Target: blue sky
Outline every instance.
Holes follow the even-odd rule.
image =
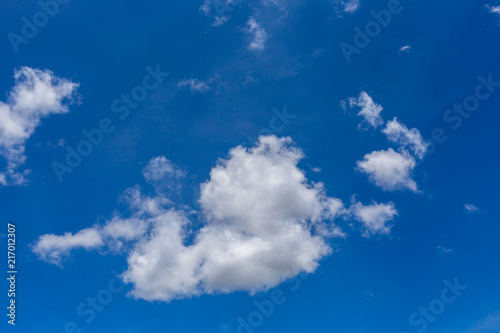
[[[41,1],[2,2],[1,7],[0,126],[0,210],[5,229],[0,231],[0,243],[6,254],[7,221],[17,225],[17,322],[13,328],[3,314],[2,330],[24,332],[367,332],[500,332],[499,249],[499,138],[500,72],[498,68],[500,5],[496,0],[466,1],[383,0],[315,1],[298,0],[153,2]]]

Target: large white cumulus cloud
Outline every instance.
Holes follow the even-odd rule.
[[[332,252],[328,242],[329,237],[345,237],[344,233],[336,222],[336,218],[352,215],[365,225],[372,214],[360,214],[361,208],[366,209],[371,206],[360,206],[354,203],[353,208],[345,208],[339,199],[328,197],[321,183],[310,183],[303,172],[297,165],[303,157],[303,152],[292,145],[291,139],[272,136],[262,136],[254,148],[247,149],[239,146],[231,150],[227,158],[220,160],[210,173],[210,177],[201,187],[200,202],[201,206],[200,217],[204,223],[198,230],[192,225],[191,213],[168,206],[169,200],[158,194],[154,197],[147,197],[136,187],[128,190],[126,199],[135,212],[126,219],[116,215],[104,225],[86,229],[95,231],[93,242],[77,233],[80,238],[72,243],[68,238],[71,234],[60,236],[44,234],[32,248],[42,259],[59,265],[69,251],[70,246],[90,249],[104,242],[113,251],[128,251],[128,268],[123,274],[124,280],[134,285],[130,295],[137,298],[166,301],[206,294],[228,293],[240,290],[252,293],[270,288],[302,272],[314,272],[322,258]],[[173,163],[162,157],[152,159],[145,174],[156,174],[168,164],[170,170],[165,181],[171,181],[169,174],[176,173]],[[385,225],[396,213],[395,209],[388,214],[378,214],[372,233],[387,234],[388,230]],[[87,230],[84,235],[91,237],[91,233]]]

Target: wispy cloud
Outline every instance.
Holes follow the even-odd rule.
[[[408,53],[406,54],[410,53],[411,49],[411,46],[409,45],[404,45],[406,46],[402,46],[399,50],[399,53]]]
[[[245,33],[250,36],[251,41],[248,47],[251,50],[256,50],[260,51],[265,48],[265,44],[268,38],[267,34],[264,28],[262,28],[260,24],[252,17],[250,17],[244,29]]]
[[[464,209],[467,213],[471,214],[479,210],[479,208],[473,204],[467,203],[465,204],[464,205]]]
[[[462,332],[460,333],[495,333],[499,332],[500,326],[500,312],[494,312],[474,325],[473,327]]]
[[[184,79],[178,82],[178,84],[177,84],[179,88],[183,88],[188,87],[190,90],[192,94],[199,93],[204,94],[208,92],[212,89],[212,86],[218,82],[220,83],[220,77],[216,75],[212,77],[205,81],[196,78]]]
[[[383,110],[382,106],[374,102],[372,98],[364,91],[362,91],[357,98],[351,96],[348,100],[350,107],[357,107],[362,108],[357,115],[363,117],[364,122],[375,128],[383,124],[383,120],[380,114]]]
[[[211,25],[214,27],[218,27],[223,25],[231,19],[231,14],[234,9],[237,5],[241,4],[242,0],[206,0],[200,8],[200,10],[208,17],[212,17],[213,21]]]
[[[337,10],[340,12],[351,14],[358,10],[360,7],[360,0],[341,0],[343,1],[338,1],[336,2]]]
[[[413,179],[413,171],[416,166],[416,159],[423,159],[427,151],[429,144],[424,141],[420,131],[415,128],[410,129],[395,117],[392,121],[388,121],[385,127],[381,130],[386,136],[389,142],[397,144],[397,151],[392,148],[384,150],[376,151],[366,154],[362,160],[357,162],[357,170],[368,175],[371,182],[386,191],[391,191],[408,189],[415,192],[420,192],[415,181]],[[360,127],[364,124],[376,128],[385,123],[380,113],[384,110],[382,106],[374,102],[372,98],[363,90],[357,98],[352,97],[348,99],[350,107],[357,107],[362,108],[357,115],[363,117],[363,122],[359,125]],[[341,106],[345,111],[346,107],[346,102],[341,102]]]
[[[449,249],[442,246],[437,246],[437,253],[441,255],[445,255],[450,253],[454,251],[453,249]]]
[[[422,159],[425,155],[429,146],[429,144],[424,141],[420,131],[414,128],[410,129],[399,121],[398,118],[394,118],[392,121],[388,121],[385,128],[382,131],[387,137],[389,141],[399,144],[400,149],[408,149],[418,158]]]
[[[498,5],[494,6],[486,5],[485,7],[487,8],[489,12],[495,14],[500,15],[500,6]]]

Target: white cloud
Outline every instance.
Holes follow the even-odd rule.
[[[437,250],[438,254],[443,255],[445,255],[454,251],[453,249],[449,249],[442,246],[437,246]]]
[[[357,169],[369,176],[370,181],[384,190],[389,191],[409,189],[415,192],[419,192],[416,182],[412,178],[412,174],[416,164],[415,158],[423,159],[427,151],[429,144],[424,141],[420,131],[415,128],[409,129],[395,117],[392,121],[387,122],[386,126],[382,130],[389,141],[398,145],[397,151],[391,148],[379,151],[374,151],[364,156],[363,160],[357,162]],[[364,90],[356,99],[352,97],[348,99],[351,108],[355,106],[360,107],[361,111],[357,115],[364,117],[364,122],[376,128],[383,124],[383,120],[380,114],[383,109],[381,105],[376,104],[373,100]],[[345,110],[346,103],[342,101],[340,106]]]
[[[407,126],[399,122],[397,118],[395,118],[391,121],[387,122],[386,127],[382,131],[387,137],[389,141],[396,143],[403,149],[407,148],[411,150],[416,157],[420,158],[420,159],[424,157],[427,151],[429,144],[424,142],[421,134],[418,130],[414,128],[410,130]]]
[[[210,90],[210,86],[205,82],[198,79],[184,79],[178,83],[178,87],[181,88],[185,87],[189,87],[191,92],[193,94],[198,92],[203,94],[209,91]]]
[[[370,125],[375,128],[383,124],[383,120],[380,114],[383,109],[381,105],[375,103],[373,100],[366,92],[362,91],[357,98],[350,97],[348,100],[351,108],[356,106],[361,108],[358,114],[358,116],[364,117],[364,121]]]
[[[391,222],[398,213],[395,207],[394,203],[378,203],[374,202],[370,205],[364,205],[360,203],[356,203],[350,208],[354,216],[358,221],[362,222],[364,231],[363,234],[364,237],[369,237],[373,235],[389,235],[392,226],[387,223]]]
[[[359,9],[360,7],[360,0],[346,0],[338,2],[338,4],[341,8],[341,11],[347,13],[353,13]]]
[[[241,3],[241,0],[205,0],[204,4],[200,7],[200,11],[201,11],[208,17],[213,17],[214,21],[211,25],[215,27],[221,26],[228,22],[231,16],[230,15],[234,8]]]
[[[489,11],[491,13],[495,14],[500,15],[500,6],[494,6],[486,5],[486,7]]]
[[[133,212],[132,216],[125,218],[115,214],[107,221],[102,225],[97,225],[80,231],[75,234],[69,233],[62,235],[56,235],[52,234],[42,235],[32,247],[33,252],[38,255],[41,260],[61,266],[62,262],[67,258],[72,250],[77,249],[84,249],[88,250],[102,248],[106,247],[110,251],[118,251],[122,250],[125,244],[138,240],[142,236],[151,228],[152,222],[156,217],[164,213],[164,206],[170,202],[169,200],[160,196],[154,197],[148,197],[143,195],[137,186],[128,189],[121,198]]]
[[[33,250],[42,260],[58,265],[60,265],[63,257],[68,256],[70,251],[78,248],[89,249],[97,248],[103,245],[103,241],[100,234],[93,227],[88,229],[84,229],[73,235],[72,233],[66,233],[61,236],[52,234],[42,235],[37,242],[37,243]]]
[[[152,184],[159,186],[165,186],[171,189],[177,189],[180,187],[179,182],[181,179],[185,177],[185,172],[178,168],[174,163],[167,159],[163,156],[157,156],[159,157],[152,158],[144,169],[143,172],[143,176],[146,181]]]
[[[256,22],[255,18],[250,17],[245,27],[244,32],[251,36],[251,41],[248,48],[251,50],[263,50],[268,37],[266,32],[264,28],[262,28],[260,24]]]
[[[476,206],[475,205],[466,203],[464,206],[464,209],[470,214],[475,212],[479,210],[480,209]]]
[[[131,295],[136,298],[165,301],[207,294],[229,293],[240,290],[252,293],[271,288],[302,272],[313,273],[319,265],[319,260],[333,252],[327,241],[330,237],[347,237],[335,221],[353,216],[362,223],[364,236],[379,234],[387,235],[391,229],[388,224],[397,214],[393,203],[364,205],[354,202],[348,210],[339,199],[327,196],[323,183],[310,183],[298,165],[304,153],[294,146],[290,138],[278,138],[274,136],[262,136],[254,147],[248,149],[239,146],[231,150],[227,158],[219,160],[210,173],[210,177],[201,187],[199,220],[205,223],[200,227],[195,227],[190,220],[191,213],[173,207],[170,201],[162,196],[150,197],[143,195],[137,186],[128,189],[124,198],[133,214],[125,219],[116,213],[108,222],[83,231],[86,236],[66,234],[62,236],[44,235],[33,246],[34,252],[50,263],[60,264],[73,248],[106,248],[111,251],[127,251],[128,268],[122,275],[126,282],[133,284]],[[158,173],[170,175],[175,168],[166,158],[156,157],[145,167],[144,176],[150,178]]]
[[[418,193],[417,185],[413,179],[412,181],[412,172],[416,164],[414,158],[405,151],[401,152],[397,152],[390,148],[387,150],[375,151],[364,156],[363,160],[357,162],[357,167],[360,171],[369,175],[370,181],[384,190],[389,191],[408,189]]]
[[[259,82],[259,80],[250,74],[247,74],[244,81],[242,82],[243,86],[249,86]]]
[[[400,53],[410,53],[411,49],[411,46],[410,45],[406,45],[402,47],[399,50]]]
[[[0,102],[0,156],[6,160],[6,170],[0,172],[0,185],[23,185],[30,170],[18,171],[19,167],[26,162],[25,149],[25,144],[40,124],[41,119],[53,114],[63,114],[68,112],[68,104],[72,102],[78,85],[68,80],[57,77],[49,70],[40,70],[27,67],[22,67],[14,71],[15,85],[11,90],[6,102]]]

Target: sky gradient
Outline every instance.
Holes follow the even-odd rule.
[[[0,230],[0,245],[6,254],[7,221],[17,225],[17,323],[12,328],[3,313],[2,332],[242,332],[371,332],[500,333],[499,249],[499,138],[500,74],[499,63],[500,5],[498,1],[356,0],[341,1],[263,0],[160,2],[45,0],[1,3],[0,88],[4,93],[0,99],[0,209],[4,230]]]

